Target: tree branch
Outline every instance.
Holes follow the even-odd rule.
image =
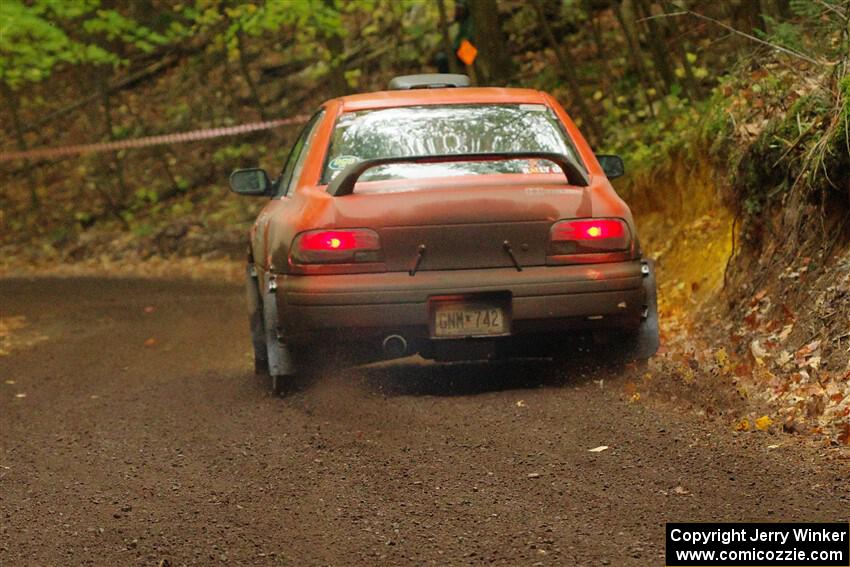
[[[806,55],[785,47],[766,41],[747,33],[741,31],[716,19],[685,8],[673,2],[668,2],[679,11],[668,16],[688,14],[702,20],[707,21],[723,28],[734,34],[739,35],[757,43],[778,51],[798,58],[818,66],[826,66],[825,62],[816,60]],[[663,17],[661,15],[656,17]]]

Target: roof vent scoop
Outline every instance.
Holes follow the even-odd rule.
[[[470,86],[470,80],[468,76],[459,74],[419,74],[415,75],[398,76],[392,79],[389,84],[389,90],[400,90],[467,87]]]

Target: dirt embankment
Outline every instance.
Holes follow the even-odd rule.
[[[798,192],[752,216],[743,209],[739,188],[729,181],[735,177],[706,157],[698,160],[682,156],[624,189],[634,206],[645,249],[656,259],[659,273],[663,352],[650,363],[649,371],[635,380],[634,389],[649,396],[688,401],[701,413],[721,416],[738,430],[779,429],[794,433],[822,435],[826,443],[850,444],[850,249],[846,223],[848,207],[839,201],[831,207],[819,207]],[[668,376],[663,382],[654,376]]]

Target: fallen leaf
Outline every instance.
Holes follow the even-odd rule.
[[[796,358],[801,358],[805,357],[809,355],[819,348],[821,344],[821,340],[815,340],[800,348],[795,354]]]
[[[681,486],[677,486],[673,489],[673,493],[679,495],[687,495],[691,493],[688,490]]]
[[[755,420],[755,426],[757,430],[763,431],[768,429],[773,423],[769,416],[765,415]]]
[[[6,379],[4,383],[8,385],[12,385],[16,384],[16,381],[11,379]]]
[[[540,473],[528,473],[527,476],[527,478],[537,478],[541,476]]]
[[[776,444],[772,444],[767,446],[767,449],[771,450],[776,449],[780,447],[780,445]]]
[[[766,350],[760,345],[759,340],[755,339],[750,343],[750,347],[751,353],[753,357],[758,365],[764,365],[764,359],[768,354]]]
[[[737,423],[734,429],[736,431],[748,431],[750,427],[750,424],[748,419],[747,418],[743,418],[740,422]]]
[[[733,372],[736,376],[741,377],[750,377],[753,372],[752,366],[745,363],[741,363],[734,367]]]
[[[843,431],[839,434],[837,438],[839,442],[845,445],[850,445],[850,423],[843,424]]]
[[[823,395],[812,395],[806,403],[806,415],[811,418],[817,417],[823,414],[826,407],[827,396]]]
[[[790,353],[783,349],[775,359],[776,364],[781,367],[789,363],[793,358]]]
[[[606,450],[610,448],[607,446],[602,445],[589,450],[589,452],[601,452]]]
[[[729,364],[729,357],[727,351],[723,348],[719,348],[715,353],[715,359],[718,365],[722,367],[722,368],[726,368]]]
[[[14,396],[17,398],[24,398],[28,395],[25,393],[18,393]]]
[[[156,310],[157,309],[153,306],[147,306],[144,308],[144,312],[149,314],[155,312]]]
[[[149,339],[145,340],[144,345],[146,347],[153,347],[157,345],[158,343],[157,339],[153,338],[147,338]]]

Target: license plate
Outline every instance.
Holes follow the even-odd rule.
[[[438,337],[458,337],[488,335],[499,335],[507,333],[508,328],[504,309],[498,306],[462,303],[454,304],[437,305],[435,309],[434,334]]]

